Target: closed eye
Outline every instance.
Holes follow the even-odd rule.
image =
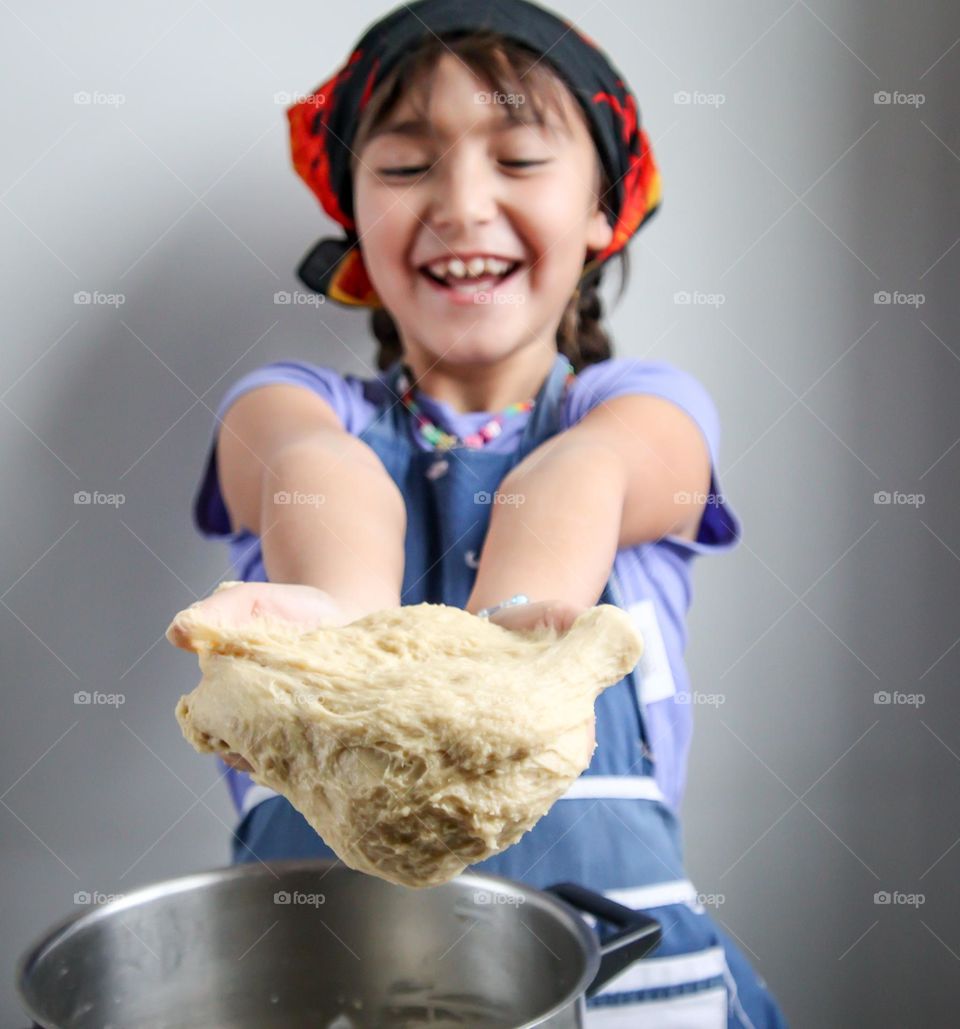
[[[385,175],[408,176],[422,173],[427,170],[427,166],[412,167],[390,168],[380,169],[378,174]]]
[[[428,170],[430,166],[406,166],[394,168],[384,168],[379,170],[378,174],[386,176],[408,177],[418,175]],[[515,168],[522,168],[538,166],[549,162],[545,160],[503,160],[499,163],[506,167]]]

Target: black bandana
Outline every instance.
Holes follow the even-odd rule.
[[[287,109],[294,167],[320,201],[325,211],[346,229],[345,238],[321,240],[303,259],[297,274],[308,287],[343,303],[374,307],[381,305],[364,269],[354,218],[350,158],[359,117],[374,90],[400,59],[417,47],[425,37],[489,30],[533,50],[561,77],[585,112],[604,169],[612,185],[607,199],[612,209],[613,238],[607,249],[592,255],[584,273],[597,267],[621,249],[660,205],[660,176],[646,133],[641,127],[636,101],[619,72],[595,43],[564,19],[526,0],[421,0],[398,8],[370,27],[337,73],[309,95]]]

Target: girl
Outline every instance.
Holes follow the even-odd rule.
[[[194,514],[202,534],[228,538],[238,586],[206,600],[237,620],[265,611],[305,623],[341,623],[392,605],[439,602],[490,616],[511,630],[548,622],[563,630],[589,605],[614,602],[634,615],[647,649],[636,670],[597,699],[593,761],[572,790],[516,845],[473,868],[540,885],[573,880],[654,915],[664,928],[659,950],[623,973],[590,1002],[591,1025],[782,1026],[778,1008],[741,953],[707,916],[684,872],[677,816],[692,722],[683,656],[692,557],[736,545],[740,522],[720,497],[716,475],[719,420],[709,396],[695,379],[666,363],[613,359],[600,320],[599,275],[659,205],[660,177],[633,96],[607,57],[569,23],[524,0],[464,4],[450,0],[425,0],[398,8],[368,30],[335,76],[288,110],[294,166],[347,236],[319,242],[297,269],[307,286],[342,303],[372,308],[380,373],[361,379],[310,364],[277,361],[234,382],[217,411],[218,431]],[[226,772],[240,817],[232,852],[236,862],[334,854],[285,798],[251,782],[240,754]]]

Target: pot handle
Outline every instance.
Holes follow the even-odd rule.
[[[616,926],[621,930],[600,945],[601,961],[596,975],[586,990],[586,997],[591,998],[612,979],[632,963],[649,955],[661,942],[662,933],[660,924],[649,916],[611,900],[578,884],[565,882],[549,886],[544,889],[579,910]]]

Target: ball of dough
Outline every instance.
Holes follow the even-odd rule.
[[[644,644],[627,613],[612,605],[600,605],[583,612],[563,636],[547,626],[523,632],[511,631],[453,606],[426,603],[378,611],[345,626],[309,627],[265,616],[239,626],[217,623],[193,607],[180,612],[168,630],[198,654],[203,677],[196,689],[179,700],[175,713],[185,738],[201,753],[239,753],[251,764],[253,780],[284,795],[348,866],[398,884],[420,888],[444,883],[471,865],[505,849],[531,829],[588,766],[592,753],[587,730],[597,695],[633,670]]]

